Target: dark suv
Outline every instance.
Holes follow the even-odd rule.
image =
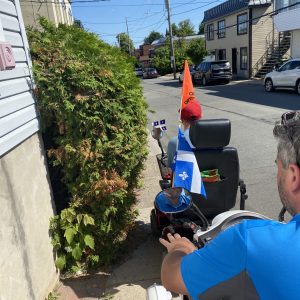
[[[145,68],[143,72],[143,76],[144,80],[146,78],[156,78],[158,77],[158,73],[156,69],[154,68]]]
[[[229,83],[232,79],[232,71],[230,63],[226,60],[220,60],[216,61],[205,61],[201,63],[197,66],[195,70],[194,77],[195,82],[199,82],[203,85],[205,86],[206,85],[210,82],[224,82]]]

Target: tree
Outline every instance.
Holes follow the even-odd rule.
[[[195,35],[194,27],[189,19],[179,22],[178,27],[178,28],[176,36],[183,37],[191,35]]]
[[[184,38],[174,42],[175,55],[176,69],[181,70],[183,69],[184,61],[186,60],[190,63],[198,64],[203,58],[206,54],[205,45],[203,38],[197,38],[187,42]],[[172,71],[170,59],[170,47],[169,38],[168,38],[165,45],[157,49],[154,54],[154,57],[151,62],[154,67],[156,67],[161,75],[173,72]]]
[[[82,23],[81,20],[77,19],[74,19],[74,25],[77,26],[78,26],[78,27],[83,29],[84,28]]]
[[[134,46],[133,42],[130,38],[128,34],[124,33],[119,33],[116,37],[116,38],[118,42],[119,46],[123,52],[131,54],[134,49]]]
[[[178,34],[178,26],[174,23],[172,23],[171,27],[172,25],[172,34],[173,36],[177,36]],[[166,29],[166,36],[167,36],[171,35],[169,33],[169,31],[170,30]]]
[[[205,39],[199,38],[195,39],[194,39],[189,42],[188,47],[186,52],[189,57],[190,57],[194,64],[196,64],[200,63],[205,55],[207,55],[207,50],[206,52],[204,40]]]
[[[170,45],[169,41],[166,41],[166,44],[155,51],[154,57],[151,62],[154,67],[156,67],[159,72],[159,74],[163,75],[172,72],[172,68],[170,58]],[[187,56],[186,52],[187,48],[187,43],[182,43],[181,41],[177,41],[175,42],[174,43],[174,48],[176,60],[175,59],[176,66],[176,70],[180,70],[183,68],[184,60],[188,59],[190,61],[192,60]]]
[[[204,34],[204,24],[202,23],[200,23],[199,26],[198,34]]]
[[[182,37],[184,37],[190,35],[195,35],[194,26],[189,19],[186,19],[186,20],[179,22],[177,26],[174,22],[172,25],[172,32],[173,36]],[[166,36],[169,36],[169,32],[170,31],[166,30]]]
[[[144,41],[145,44],[150,44],[154,41],[159,39],[163,37],[164,36],[160,33],[155,31],[150,31],[152,32],[148,35],[149,36],[145,38]]]

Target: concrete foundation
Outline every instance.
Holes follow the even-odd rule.
[[[44,299],[57,282],[58,276],[54,263],[54,255],[49,234],[49,219],[53,216],[55,212],[43,149],[43,146],[39,134],[35,134],[4,156],[0,158],[0,201],[1,205],[0,218],[0,300],[40,300]]]

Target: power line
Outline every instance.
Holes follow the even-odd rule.
[[[170,7],[173,9],[183,6],[191,4],[195,5],[201,3],[211,3],[211,1],[206,1],[196,2],[196,0],[194,0],[189,2],[181,4],[180,4],[176,6]],[[218,0],[220,2],[225,0]]]
[[[83,8],[96,7],[106,8],[110,7],[114,7],[116,6],[104,5],[95,5],[91,6],[83,5],[72,5],[72,7],[79,7]],[[146,4],[136,5],[128,5],[125,4],[121,5],[116,5],[117,7],[124,6],[122,7],[131,6],[129,7],[137,6],[141,7],[142,6],[146,6]],[[194,5],[202,3],[211,3],[211,1],[202,1],[200,2],[196,2],[192,4]],[[174,9],[178,7],[184,6],[190,3],[184,3],[186,4],[181,4],[170,8],[173,9]],[[31,0],[25,0],[25,2],[29,2]],[[223,0],[217,0],[220,2],[225,1]],[[71,2],[76,4],[76,0],[75,2]],[[160,6],[164,5],[162,4],[158,5]],[[92,3],[93,3],[93,1],[89,2]],[[149,5],[151,4],[147,4],[147,6]],[[174,3],[173,4],[174,6]]]
[[[241,24],[248,23],[249,23],[257,19],[268,16],[277,14],[278,12],[286,9],[300,4],[300,1],[295,3],[284,7],[273,11],[256,17],[239,23],[234,23],[234,24],[223,27],[222,30],[234,27]],[[146,27],[150,27],[159,24],[161,25],[167,21],[165,19],[162,23],[158,22],[150,25]],[[118,33],[113,34],[109,33],[99,33],[101,34],[111,36],[116,36]],[[217,32],[218,30],[219,29],[215,29],[214,32]],[[137,31],[133,31],[129,33],[133,33]],[[144,28],[139,28],[139,30],[142,29]]]
[[[118,22],[85,22],[81,21],[86,24],[109,25],[119,25],[124,24],[125,26],[126,22],[124,21]],[[132,19],[131,21],[129,18],[131,17],[128,17],[128,21],[127,21],[128,23],[132,23],[140,20],[144,20],[150,17],[152,17],[159,14],[163,13],[165,11],[159,11],[161,12],[156,12],[150,15],[144,17]]]
[[[137,7],[148,6],[164,6],[164,4],[154,4],[156,3],[149,4],[145,3],[143,4],[115,4],[96,6],[73,6],[76,7],[125,7],[132,7],[139,6]],[[40,5],[41,4],[61,4],[60,2],[53,0],[48,0],[44,1],[40,0],[22,0],[22,3],[36,3]],[[107,2],[111,0],[74,0],[69,4],[84,3],[88,4],[90,3]],[[179,6],[171,7],[172,8],[176,8],[180,6],[191,4],[192,2],[187,2],[189,3],[173,3],[173,5],[179,4],[177,5]],[[211,1],[201,1],[197,2],[195,2],[192,4],[205,3],[211,3]],[[217,1],[221,1],[223,0],[219,0]]]
[[[201,8],[205,7],[212,4],[221,1],[219,0],[215,0],[213,1],[212,1],[206,4],[196,8],[185,11],[178,13],[172,14],[172,16],[184,14],[188,12],[189,12],[200,9]]]

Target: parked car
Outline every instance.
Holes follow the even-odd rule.
[[[279,88],[290,88],[295,89],[298,94],[300,95],[300,58],[296,58],[288,61],[281,66],[282,67],[277,68],[273,71],[265,75],[264,82],[265,87],[265,91],[270,92],[274,91],[274,89]]]
[[[154,68],[145,68],[143,72],[143,76],[144,80],[146,78],[156,78],[158,77],[158,73],[156,69]]]
[[[189,70],[190,72],[192,81],[194,82],[194,77],[195,69],[194,67],[196,66],[192,65],[190,67],[189,65]],[[180,74],[179,78],[179,82],[182,83],[183,81],[184,76],[184,72],[183,70]]]
[[[225,60],[219,60],[215,61],[205,61],[201,63],[195,68],[194,79],[195,82],[199,82],[204,86],[211,82],[224,82],[229,83],[232,79],[232,69],[230,64],[229,61]]]
[[[136,76],[141,77],[143,76],[143,69],[141,68],[135,68],[135,72]]]

